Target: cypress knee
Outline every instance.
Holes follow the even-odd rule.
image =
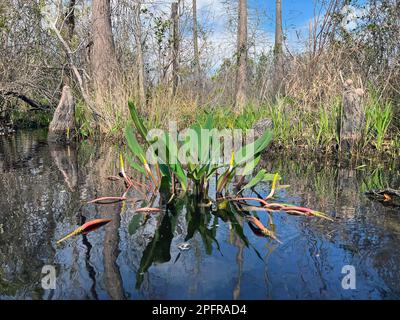
[[[365,122],[365,115],[363,103],[363,90],[354,88],[352,80],[347,80],[344,85],[342,108],[340,122],[340,151],[346,153],[351,153],[355,150],[357,143],[361,140]]]
[[[65,85],[63,88],[61,98],[57,107],[54,113],[53,118],[49,126],[48,140],[55,142],[70,143],[74,136],[76,127],[75,124],[75,105],[73,96],[71,90],[69,86]]]

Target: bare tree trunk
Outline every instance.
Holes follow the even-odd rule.
[[[193,13],[193,37],[194,55],[194,59],[195,79],[196,93],[196,97],[198,97],[199,93],[199,91],[202,87],[200,78],[201,74],[199,53],[198,42],[197,18],[197,5],[196,0],[193,0],[193,9],[192,7]]]
[[[93,116],[96,121],[100,118],[102,118],[102,116],[96,111],[91,99],[90,98],[85,86],[82,78],[77,68],[74,63],[73,56],[72,52],[68,44],[63,38],[60,32],[54,24],[50,26],[50,27],[56,35],[63,47],[64,51],[66,54],[70,67],[71,68],[73,73],[76,78],[77,82],[83,98],[85,102],[89,108],[92,112]]]
[[[178,9],[178,4],[179,3],[175,2],[171,4],[171,18],[173,25],[173,53],[172,60],[173,58],[172,65],[172,93],[174,97],[175,95],[177,90],[179,78],[178,79],[179,63],[179,32]]]
[[[62,95],[59,103],[53,116],[53,118],[49,126],[48,138],[50,141],[65,142],[69,142],[72,138],[74,134],[75,130],[75,105],[71,90],[69,86],[65,85],[63,89]]]
[[[76,129],[75,118],[75,104],[71,88],[72,80],[71,82],[72,75],[71,68],[66,68],[68,70],[63,78],[63,85],[62,94],[58,105],[53,115],[52,121],[49,126],[49,130],[48,137],[49,141],[65,142],[68,143],[73,139]],[[64,27],[66,30],[66,35],[65,44],[70,48],[75,29],[75,0],[70,0],[65,15],[65,23]],[[64,50],[65,58],[65,64],[69,65],[69,53]]]
[[[108,95],[114,87],[116,82],[118,69],[112,32],[110,0],[92,0],[92,34],[93,40],[92,67],[94,86],[96,98],[96,103],[102,103],[104,98],[108,98]]]
[[[143,54],[142,41],[142,29],[140,17],[141,1],[138,1],[135,8],[135,36],[137,52],[138,77],[139,87],[139,92],[140,106],[143,112],[146,106],[146,90],[144,64]]]
[[[75,8],[76,0],[70,0],[68,4],[67,9],[65,13],[65,22],[64,26],[65,34],[65,40],[69,47],[71,47],[71,43],[74,35],[75,29]],[[71,86],[72,83],[71,80],[73,77],[73,75],[70,69],[71,68],[68,68],[63,79],[63,84],[66,85]],[[68,57],[66,53],[65,54],[65,64],[69,65]]]
[[[283,36],[282,17],[282,13],[281,0],[276,0],[276,22],[275,35],[274,58],[274,94],[277,95],[279,94],[281,89],[284,69],[283,62]]]
[[[67,11],[66,16],[66,21],[68,33],[68,40],[69,44],[71,43],[75,30],[75,10],[76,0],[70,0],[69,2]]]
[[[239,19],[238,25],[237,44],[237,59],[236,82],[235,112],[239,112],[242,110],[246,103],[247,98],[246,94],[247,76],[247,15],[247,0],[240,0],[239,3],[238,15]]]

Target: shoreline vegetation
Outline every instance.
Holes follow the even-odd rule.
[[[122,143],[124,129],[130,122],[127,100],[133,100],[147,128],[168,128],[168,121],[176,121],[180,131],[195,124],[204,125],[208,115],[212,114],[216,129],[250,129],[259,121],[270,122],[274,138],[270,148],[279,152],[289,152],[303,156],[309,153],[326,156],[340,157],[343,137],[352,141],[350,151],[342,151],[355,157],[398,157],[400,153],[400,99],[399,88],[400,78],[399,57],[400,29],[398,25],[399,4],[391,0],[373,1],[314,1],[314,12],[322,13],[312,19],[305,35],[298,35],[299,49],[295,50],[287,36],[291,30],[285,28],[285,1],[277,0],[274,7],[265,8],[275,17],[275,37],[273,46],[255,50],[267,39],[260,39],[256,32],[263,28],[253,21],[267,19],[245,0],[236,3],[224,2],[222,7],[234,29],[229,31],[236,47],[217,63],[213,62],[215,51],[211,41],[212,33],[205,25],[204,12],[213,13],[211,8],[198,8],[195,1],[178,1],[160,9],[157,5],[140,1],[114,3],[108,0],[80,1],[69,0],[57,5],[49,1],[16,4],[7,0],[0,5],[0,36],[2,45],[0,71],[0,133],[5,134],[13,128],[49,126],[52,136],[58,136],[62,142],[90,139]],[[356,18],[349,10],[359,12]],[[351,18],[351,28],[346,21]]]
[[[213,114],[216,129],[241,129],[245,131],[252,128],[260,120],[270,120],[272,130],[274,137],[269,149],[278,152],[289,154],[314,155],[334,158],[339,157],[337,123],[341,103],[339,97],[330,109],[322,107],[317,110],[304,111],[292,107],[290,99],[280,98],[275,104],[258,106],[249,105],[238,115],[233,112],[230,107],[195,108],[190,112],[176,115],[172,120],[177,121],[180,130],[189,127],[194,124],[204,125],[208,115]],[[367,118],[361,139],[353,155],[357,157],[366,158],[376,156],[395,158],[400,156],[400,132],[392,123],[390,117],[393,111],[392,103],[379,104],[373,97],[365,105]],[[130,121],[122,121],[119,130],[113,130],[99,135],[91,125],[90,121],[83,116],[85,105],[80,105],[76,112],[77,134],[77,140],[99,140],[107,142],[124,144],[123,129]],[[33,118],[30,113],[24,114],[20,112],[14,116],[13,122],[16,129],[47,128],[50,121],[50,113],[41,111],[35,114]],[[155,114],[145,121],[146,126],[155,128],[168,129],[168,118],[161,119],[160,115]]]

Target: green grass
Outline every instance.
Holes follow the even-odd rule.
[[[196,124],[204,126],[210,114],[212,115],[215,127],[219,129],[227,128],[231,129],[235,128],[245,130],[251,128],[257,120],[266,118],[271,120],[273,124],[274,142],[289,149],[306,146],[310,150],[330,151],[339,141],[338,124],[342,100],[340,95],[329,101],[313,107],[302,105],[289,97],[278,98],[274,103],[265,103],[261,105],[248,104],[240,115],[235,114],[231,106],[221,106],[193,108],[192,112],[183,114],[176,114],[176,118],[171,120],[181,119],[179,130]],[[360,150],[368,149],[383,152],[388,150],[387,145],[393,150],[400,145],[400,133],[394,124],[394,109],[392,103],[380,100],[376,90],[369,88],[365,103],[365,110],[366,114],[363,138],[360,144]],[[87,110],[82,103],[77,103],[76,115],[79,131],[82,137],[88,137],[92,135],[91,117]],[[163,128],[168,121],[163,114],[157,114],[148,119],[143,119],[147,128]],[[115,127],[111,129],[110,136],[119,135],[122,129],[127,123],[127,119],[120,117],[115,121]]]
[[[75,108],[75,119],[77,126],[77,131],[79,135],[80,136],[84,139],[91,137],[95,134],[94,130],[92,124],[91,126],[92,117],[91,113],[84,103],[82,101],[78,101]]]
[[[381,151],[383,146],[384,141],[388,136],[388,130],[390,126],[393,116],[393,110],[391,102],[386,101],[382,102],[380,100],[376,93],[372,93],[367,101],[366,107],[365,136],[364,146],[371,142],[375,146],[378,151]]]
[[[229,107],[217,107],[212,112],[217,128],[230,128],[249,129],[258,119],[267,118],[272,120],[273,126],[274,140],[284,146],[290,148],[302,145],[306,145],[311,149],[317,149],[328,151],[331,147],[339,142],[338,124],[342,101],[341,97],[337,97],[329,103],[322,104],[318,107],[304,109],[299,107],[287,98],[280,98],[274,103],[267,104],[257,107],[251,105],[244,109],[243,113],[236,117]],[[377,94],[371,89],[365,103],[365,125],[363,139],[360,150],[365,150],[366,146],[384,153],[385,140],[390,149],[395,150],[400,144],[400,133],[396,133],[396,127],[391,123],[394,115],[392,103],[385,101],[380,101]],[[208,114],[204,113],[197,116],[197,120],[201,125]]]
[[[261,107],[257,107],[253,105],[247,105],[242,113],[238,115],[235,114],[230,106],[221,106],[215,107],[210,111],[205,111],[203,110],[198,113],[195,118],[195,122],[201,125],[205,123],[207,119],[209,114],[212,114],[214,121],[215,127],[219,129],[227,128],[232,129],[236,128],[245,130],[250,129],[257,120],[268,117],[268,110],[262,106]]]

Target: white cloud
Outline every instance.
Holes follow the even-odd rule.
[[[233,2],[227,6],[220,0],[197,0],[197,12],[198,22],[202,30],[206,30],[206,43],[200,42],[200,47],[203,48],[201,59],[211,64],[211,70],[217,69],[222,62],[227,58],[231,58],[235,53],[236,49],[236,30],[230,30],[229,18],[235,18],[237,14],[236,6]],[[259,28],[255,33],[250,24],[251,17],[249,17],[249,26],[248,30],[250,39],[253,35],[255,39],[255,45],[249,48],[249,53],[252,57],[259,54],[264,51],[268,51],[273,46],[273,34]],[[165,1],[149,0],[145,2],[149,10],[160,13],[163,12],[169,16],[172,0]],[[183,36],[188,41],[192,40],[192,36],[190,27]],[[185,0],[184,5],[186,10],[190,9],[192,5],[192,0]]]
[[[349,5],[345,6],[344,6],[341,12],[344,16],[343,20],[342,21],[342,27],[346,29],[349,32],[354,31],[357,27],[360,21],[365,17],[367,13],[366,9],[357,8],[353,6]]]

